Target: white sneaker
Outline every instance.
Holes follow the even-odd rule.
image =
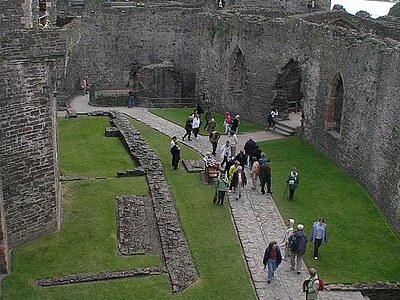
[[[318,260],[318,257],[314,257],[315,260]]]

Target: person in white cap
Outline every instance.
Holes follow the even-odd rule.
[[[232,120],[232,124],[230,130],[234,132],[236,134],[238,134],[238,128],[240,121],[240,115],[236,115],[233,121]]]
[[[284,260],[287,260],[290,255],[290,250],[288,246],[288,241],[289,237],[293,234],[294,230],[293,225],[294,227],[295,220],[290,218],[291,219],[288,219],[286,223],[287,229],[286,227],[285,233],[283,237],[281,245],[284,246]]]
[[[306,247],[308,240],[308,239],[304,233],[304,225],[298,223],[297,227],[297,231],[293,233],[293,235],[289,237],[289,242],[288,247],[289,245],[291,252],[290,265],[290,270],[294,270],[294,269],[296,265],[297,274],[301,274],[302,262],[302,258],[306,251]],[[295,257],[296,259],[297,257],[296,262],[295,261]]]

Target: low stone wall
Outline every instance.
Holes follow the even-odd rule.
[[[182,291],[198,279],[198,273],[196,269],[182,228],[179,219],[169,188],[164,175],[162,163],[138,132],[123,114],[113,111],[111,113],[113,125],[118,128],[121,134],[122,141],[135,159],[138,165],[144,168],[150,191],[154,214],[161,243],[162,254],[170,279],[173,292]]]
[[[148,268],[140,268],[128,270],[124,270],[112,272],[108,271],[103,272],[80,274],[72,274],[64,276],[55,277],[37,280],[36,282],[36,286],[41,287],[46,287],[58,285],[62,285],[78,283],[100,281],[115,279],[119,279],[131,277],[151,276],[156,275],[162,275],[166,271],[159,267],[150,267]]]

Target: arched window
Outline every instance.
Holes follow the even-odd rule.
[[[238,46],[236,45],[232,53],[229,64],[228,71],[228,87],[230,90],[238,92],[243,90],[245,77],[244,56],[242,52]]]
[[[325,127],[327,131],[335,132],[340,133],[341,129],[342,116],[344,99],[344,92],[343,79],[341,73],[338,71],[333,78],[329,87],[328,98],[327,97],[326,110]]]

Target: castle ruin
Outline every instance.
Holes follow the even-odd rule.
[[[297,132],[342,167],[368,191],[396,231],[400,231],[400,182],[396,175],[400,173],[400,133],[398,113],[400,109],[400,22],[389,18],[374,20],[364,16],[354,16],[342,11],[330,11],[330,1],[250,0],[226,0],[220,8],[217,1],[155,1],[49,0],[2,0],[1,6],[0,141],[0,272],[7,273],[10,269],[9,250],[39,237],[55,231],[60,227],[62,214],[57,147],[56,109],[68,108],[68,102],[80,86],[80,79],[89,75],[89,82],[102,89],[120,89],[133,88],[138,78],[162,97],[192,98],[194,102],[205,101],[217,110],[239,111],[245,119],[265,123],[267,111],[274,105],[286,116],[293,104],[304,112],[303,127]]]

